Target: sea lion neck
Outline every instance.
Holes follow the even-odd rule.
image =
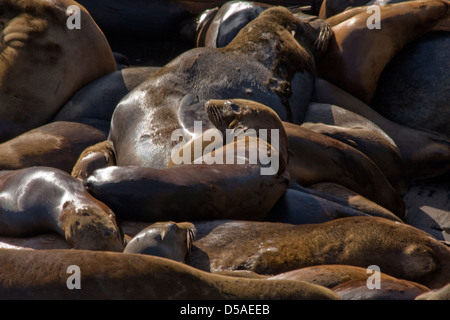
[[[305,23],[297,18],[285,8],[280,8],[276,7],[265,10],[259,17],[252,21],[238,33],[238,35],[226,47],[219,49],[226,52],[231,51],[236,51],[251,55],[252,59],[259,61],[265,65],[271,66],[275,73],[280,74],[286,74],[287,77],[292,78],[293,74],[298,71],[307,71],[313,73],[315,69],[314,59],[309,51],[303,46],[304,44],[297,41],[295,36],[296,32],[302,32],[301,24]]]

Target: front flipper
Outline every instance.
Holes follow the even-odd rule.
[[[104,141],[96,144],[85,149],[81,154],[79,158],[72,171],[71,175],[75,178],[79,180],[84,181],[87,177],[91,175],[94,170],[111,166],[116,165],[114,150],[112,142],[109,139]]]

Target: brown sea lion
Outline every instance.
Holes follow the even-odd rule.
[[[408,185],[408,180],[404,171],[403,164],[403,160],[397,147],[389,137],[384,133],[379,133],[378,131],[360,126],[350,127],[337,126],[324,124],[325,123],[316,123],[306,122],[301,126],[303,127],[345,143],[355,148],[367,156],[374,162],[397,192],[402,195],[406,192]],[[313,110],[317,115],[321,110]],[[317,108],[311,104],[309,108]]]
[[[269,213],[265,218],[264,221],[289,223],[292,224],[302,224],[319,223],[329,221],[335,219],[352,216],[367,216],[368,214],[352,207],[343,201],[332,201],[336,199],[330,200],[331,196],[323,197],[291,187],[287,189],[285,193],[280,198],[272,208]],[[402,221],[393,214],[392,214],[397,220]]]
[[[2,267],[0,275],[0,299],[156,299],[160,300],[241,299],[303,299],[307,300],[326,299],[341,299],[337,295],[327,288],[304,282],[284,280],[244,279],[215,275],[201,271],[181,263],[154,256],[83,250],[16,250],[0,249],[0,263]],[[68,271],[68,266],[78,266],[81,290],[69,289],[68,284],[74,285],[69,277],[76,276]]]
[[[446,31],[450,30],[450,2],[443,0],[434,1],[411,1],[389,5],[380,6],[380,29],[371,29],[367,28],[367,22],[372,13],[362,12],[332,27],[334,36],[330,41],[328,48],[318,64],[317,69],[319,76],[328,80],[351,94],[366,103],[370,102],[375,92],[378,80],[383,70],[396,54],[408,43],[418,38],[428,32],[442,30]],[[378,45],[383,42],[383,46]]]
[[[428,288],[410,281],[398,279],[385,278],[381,277],[379,284],[380,288],[368,288],[366,279],[360,280],[351,280],[337,286],[332,289],[335,292],[344,300],[413,300],[418,296],[426,292],[430,291]]]
[[[346,118],[345,109],[368,119],[384,131],[396,144],[402,157],[406,174],[411,179],[441,176],[450,170],[450,140],[442,136],[424,131],[406,127],[391,121],[382,116],[367,105],[353,96],[325,80],[320,78],[316,78],[314,91],[311,101],[330,104],[328,112],[328,122],[324,122],[325,117],[321,116],[321,121],[327,124],[339,126],[342,121],[346,123],[345,116]],[[344,113],[343,117],[338,115]],[[353,117],[350,113],[349,118]]]
[[[324,0],[321,5],[318,15],[320,19],[326,19],[334,16],[345,11],[347,9],[353,7],[358,7],[366,5],[370,0]]]
[[[53,0],[49,1],[29,0],[5,0],[0,3],[0,21],[2,40],[0,58],[0,143],[24,132],[50,122],[66,101],[84,85],[104,75],[117,70],[114,58],[106,38],[89,14],[82,6],[78,5],[81,29],[69,29],[67,25],[70,13],[65,13],[69,6],[79,4],[70,0]]]
[[[448,74],[450,67],[450,32],[441,31],[429,33],[408,45],[397,55],[391,60],[381,74],[374,97],[369,105],[387,118],[402,125],[436,133],[450,139],[450,127],[448,123],[450,116],[450,78]]]
[[[198,113],[199,117],[206,120],[205,128],[209,122],[203,109],[204,103],[210,99],[246,99],[266,104],[276,111],[281,119],[301,124],[312,89],[314,61],[309,48],[304,47],[302,30],[305,23],[293,15],[285,8],[275,7],[266,10],[257,18],[248,24],[230,44],[223,48],[196,48],[188,51],[173,60],[122,99],[114,111],[109,138],[112,142],[118,166],[130,165],[160,169],[165,168],[170,160],[172,147],[176,144],[171,140],[172,133],[186,125],[181,118],[183,112]]]
[[[135,235],[127,244],[123,252],[128,254],[131,253],[151,255],[167,258],[176,261],[184,263],[187,255],[189,254],[195,234],[195,228],[192,223],[186,222],[179,223],[171,222],[157,222],[145,228]]]
[[[267,279],[280,279],[304,281],[324,286],[331,289],[338,294],[345,300],[412,300],[417,296],[430,290],[430,289],[420,284],[410,281],[395,278],[379,271],[376,275],[370,265],[366,268],[344,265],[320,265],[298,269],[270,277]],[[377,276],[376,281],[369,278],[372,276]]]
[[[241,29],[245,27],[248,23],[256,18],[265,10],[273,6],[266,3],[246,1],[229,1],[219,8],[209,10],[201,15],[197,24],[196,41],[197,47],[207,47],[216,48],[225,47],[234,39]],[[325,52],[332,34],[331,28],[326,21],[319,19],[315,16],[304,13],[299,6],[287,7],[296,17],[305,23],[302,27],[303,39],[303,43],[308,43],[316,60]]]
[[[262,220],[285,191],[289,183],[288,159],[289,155],[287,139],[282,122],[276,113],[267,106],[249,100],[210,100],[205,105],[206,112],[220,135],[215,137],[215,147],[207,151],[202,149],[202,144],[197,145],[200,150],[196,158],[196,138],[192,144],[182,144],[182,148],[171,157],[174,165],[164,169],[132,166],[118,166],[95,170],[85,181],[85,186],[92,195],[105,203],[121,218],[142,221],[182,221],[220,219],[228,218],[250,220]],[[211,141],[211,137],[204,137],[200,135],[200,140]]]
[[[5,174],[0,176],[0,236],[23,237],[52,232],[57,233],[63,237],[76,249],[123,251],[123,240],[115,219],[114,213],[105,205],[91,196],[84,188],[82,184],[67,173],[56,168],[44,167],[32,167],[19,170],[9,171]]]
[[[371,265],[377,265],[382,272],[395,277],[416,282],[431,288],[439,288],[450,281],[450,250],[428,234],[408,225],[377,217],[348,217],[317,224],[298,225],[264,222],[226,221],[208,221],[194,223],[197,233],[188,263],[197,268],[208,271],[231,270],[249,270],[260,274],[273,275],[305,267],[326,264],[344,264],[366,268]]]
[[[88,124],[104,132],[107,138],[109,133],[112,114],[115,108],[122,98],[141,83],[149,76],[160,69],[157,67],[131,67],[116,71],[91,82],[78,91],[62,108],[52,121],[73,121]]]
[[[43,125],[20,135],[6,142],[0,144],[0,170],[15,170],[35,166],[43,166],[54,167],[70,173],[77,160],[80,155],[87,147],[104,140],[106,137],[104,133],[95,128],[85,124],[74,122],[59,121]]]
[[[296,183],[306,187],[310,185],[322,182],[332,182],[340,184],[371,200],[392,212],[403,220],[405,216],[405,206],[399,194],[392,186],[374,162],[358,150],[342,142],[291,123],[285,122],[283,124],[287,134],[292,155],[289,164],[289,169],[291,176],[291,183]]]
[[[360,195],[338,184],[334,183],[324,182],[308,186],[308,188],[335,196],[347,202],[349,206],[367,214],[372,216],[376,216],[386,218],[395,221],[402,222],[393,213],[379,205]]]

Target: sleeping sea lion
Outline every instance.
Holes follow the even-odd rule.
[[[0,177],[0,236],[24,237],[52,232],[57,233],[63,237],[76,249],[123,251],[123,242],[121,233],[117,225],[114,214],[106,205],[92,197],[85,189],[81,183],[62,170],[48,167],[32,167],[19,170],[8,171]]]

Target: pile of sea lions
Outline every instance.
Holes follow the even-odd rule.
[[[450,134],[448,122],[450,118],[450,4],[449,0],[397,1],[274,1],[258,2],[236,1],[117,1],[109,6],[109,1],[35,0],[0,0],[0,299],[222,299],[387,300],[448,299],[450,276]],[[81,290],[69,287],[69,266],[78,266]],[[175,47],[168,53],[153,44],[166,41]],[[68,28],[65,21],[79,18],[80,29]],[[149,57],[165,55],[167,62],[152,64]],[[380,28],[368,28],[368,20],[378,19]],[[66,11],[72,4],[80,8],[79,13]],[[379,11],[366,10],[375,5]]]

